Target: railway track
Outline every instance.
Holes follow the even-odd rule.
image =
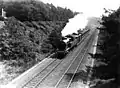
[[[48,65],[41,69],[41,71],[33,78],[32,78],[28,81],[21,87],[18,88],[73,88],[71,84],[72,84],[72,80],[74,79],[75,74],[79,69],[84,58],[90,46],[91,46],[94,35],[90,35],[92,36],[86,38],[85,41],[87,41],[83,43],[79,49],[81,49],[76,55],[68,59],[59,60],[57,59],[52,60]],[[70,81],[66,81],[66,74],[68,73],[72,73],[72,75],[70,79],[68,80]]]
[[[38,65],[39,66],[35,67],[33,73],[31,69],[30,73],[29,71],[29,75],[26,74],[25,76],[21,76],[21,77],[20,79],[20,77],[15,81],[11,82],[10,84],[11,86],[11,84],[16,86],[15,88],[77,88],[75,87],[74,87],[73,82],[74,78],[76,74],[77,73],[78,73],[82,65],[84,60],[85,60],[85,57],[89,48],[92,44],[93,38],[94,40],[95,33],[91,33],[91,31],[86,37],[82,39],[80,43],[79,43],[77,48],[74,49],[74,51],[72,51],[63,59],[62,60],[49,58],[48,60],[44,61],[46,64],[43,63]],[[72,74],[71,75],[71,76],[68,75]],[[23,80],[19,80],[21,79],[22,79]],[[8,86],[9,88],[9,85]]]
[[[86,48],[82,49],[82,51],[80,53],[77,54],[77,56],[74,58],[73,62],[69,66],[67,69],[55,86],[54,88],[73,88],[71,85],[72,82],[75,76],[75,75],[81,65],[84,58],[88,50],[89,46],[90,46],[91,40],[93,39],[91,38],[90,41],[89,41],[90,43],[87,42],[87,44],[85,45],[86,46]],[[71,70],[70,70],[74,66],[74,69],[72,71],[73,74],[71,75],[71,77],[68,82],[64,84],[65,81],[65,76],[67,76],[65,74],[71,72]],[[77,63],[74,64],[75,60]],[[82,58],[80,59],[80,58]],[[75,64],[77,64],[75,65]],[[82,54],[82,55],[81,55]],[[81,56],[80,55],[81,55]],[[75,88],[75,87],[74,88]]]
[[[26,88],[26,86],[30,84],[31,81],[35,78],[39,76],[39,74],[40,74],[45,70],[51,67],[49,67],[50,65],[53,66],[51,65],[55,63],[59,61],[56,59],[52,59],[54,60],[50,61],[48,65],[41,69],[41,71],[36,75],[25,83],[21,88]],[[51,71],[44,76],[41,80],[41,81],[44,80],[47,75],[49,75],[49,73],[53,71],[55,68],[56,67],[63,61],[61,61],[52,69],[51,70]],[[85,38],[80,41],[83,42]],[[66,57],[70,54],[72,53],[69,53]],[[39,80],[39,82],[40,82],[40,81]],[[39,84],[39,83],[38,82],[38,84]]]

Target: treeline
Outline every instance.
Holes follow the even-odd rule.
[[[5,2],[1,2],[0,7],[3,8],[4,8],[4,10],[8,13],[6,14],[8,18],[9,17],[13,16],[17,19],[21,21],[64,21],[69,19],[70,18],[74,17],[74,15],[78,14],[77,12],[73,12],[69,9],[60,7],[56,7],[52,4],[45,4],[42,2],[35,0],[25,0],[21,1],[13,1]]]
[[[102,23],[101,21],[102,26],[103,27],[99,28],[100,32],[99,37],[98,48],[100,49],[101,53],[97,53],[95,58],[101,63],[103,64],[98,64],[100,65],[94,67],[94,77],[99,78],[103,80],[111,80],[111,79],[115,81],[112,81],[112,86],[110,83],[108,88],[118,88],[119,85],[120,87],[120,7],[119,9],[115,10],[117,11],[107,10],[105,12],[110,14],[107,16],[103,16],[102,19]],[[104,87],[99,87],[102,88]]]
[[[56,7],[51,4],[45,4],[41,2],[33,0],[25,1],[20,1],[19,2],[15,1],[4,2],[0,3],[0,8],[4,8],[7,14],[6,14],[8,18],[9,19],[5,20],[5,25],[4,27],[0,29],[0,59],[3,60],[14,60],[15,62],[11,64],[15,64],[20,66],[24,65],[28,65],[32,66],[33,64],[31,63],[35,63],[41,60],[46,56],[58,49],[61,48],[62,45],[64,45],[63,41],[61,40],[62,36],[61,37],[61,32],[70,18],[74,17],[77,13],[75,12],[76,13],[73,12],[69,9],[58,7]]]

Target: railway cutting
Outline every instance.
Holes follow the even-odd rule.
[[[31,77],[28,75],[27,74],[23,76],[20,78],[19,79],[20,82],[17,81],[13,82],[10,84],[8,85],[15,85],[15,88],[81,88],[79,87],[84,88],[81,86],[85,86],[81,83],[83,83],[83,80],[79,76],[81,73],[82,69],[84,66],[85,61],[88,59],[87,56],[89,49],[90,49],[95,38],[96,32],[96,30],[91,30],[93,31],[90,31],[85,35],[84,36],[74,49],[66,55],[63,59],[51,58],[50,57],[47,59],[45,59],[50,61],[46,62],[46,65],[41,66],[39,70],[34,71],[34,70],[29,73],[30,74],[34,74],[34,72],[37,72],[37,74]],[[25,79],[23,81],[22,77]],[[84,76],[84,71],[83,74]],[[26,75],[26,78],[24,78],[25,77]],[[36,69],[35,67],[34,69]]]

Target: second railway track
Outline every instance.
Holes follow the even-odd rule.
[[[34,78],[30,78],[32,79],[28,81],[21,87],[19,88],[74,88],[70,86],[72,85],[71,84],[76,72],[77,72],[87,52],[90,46],[93,39],[94,35],[88,35],[90,36],[86,38],[84,43],[79,47],[80,51],[74,56],[69,58],[70,59],[65,59],[61,60],[55,59],[51,61],[48,65],[43,68],[42,69]],[[66,81],[65,78],[67,73],[73,73],[69,81]]]

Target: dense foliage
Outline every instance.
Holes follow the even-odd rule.
[[[66,8],[56,7],[51,4],[45,4],[42,2],[34,0],[22,0],[20,1],[10,1],[6,2],[0,1],[0,11],[3,7],[6,12],[6,14],[8,18],[5,22],[5,26],[1,29],[0,30],[0,55],[2,60],[16,60],[18,65],[26,64],[32,62],[37,61],[37,59],[42,59],[41,54],[46,56],[48,54],[59,49],[61,49],[64,47],[60,47],[66,44],[61,40],[61,32],[62,30],[65,26],[69,19],[73,17],[77,14],[79,14],[77,12],[73,12],[69,9]]]
[[[6,26],[1,29],[0,32],[0,44],[1,50],[0,48],[1,59],[10,60],[17,60],[19,63],[20,64],[24,62],[27,63],[29,61],[31,61],[31,59],[35,59],[35,55],[36,56],[34,51],[36,51],[37,50],[32,43],[28,43],[31,42],[28,40],[30,40],[28,36],[27,34],[26,36],[26,31],[24,30],[26,30],[25,26],[24,26],[20,23],[14,18],[10,18],[10,20],[9,18],[7,23],[6,21]],[[20,61],[22,62],[19,62]]]
[[[72,10],[66,8],[56,7],[54,5],[50,4],[44,4],[43,2],[32,0],[25,0],[23,1],[19,1],[9,2],[5,2],[2,4],[0,4],[0,10],[3,7],[7,13],[7,15],[6,13],[7,17],[9,17],[13,16],[19,20],[22,21],[32,21],[30,20],[34,21],[32,20],[37,21],[41,21],[39,20],[44,21],[64,21],[69,19],[70,18],[75,17],[73,16],[79,13],[75,12],[75,13],[71,11]]]
[[[101,54],[97,54],[96,57],[98,59],[102,62],[105,63],[99,66],[93,67],[96,69],[94,74],[93,75],[98,78],[106,80],[111,79],[115,79],[114,82],[117,86],[118,85],[120,84],[120,8],[116,11],[112,11],[112,13],[108,10],[105,11],[110,13],[109,14],[108,16],[104,16],[103,15],[101,24],[104,25],[100,28],[100,39],[98,43],[98,46],[102,52]],[[115,84],[113,88],[116,88]]]
[[[62,41],[62,37],[60,33],[59,35],[56,31],[52,31],[46,40],[43,41],[43,43],[41,47],[42,47],[41,50],[42,53],[54,52],[58,50],[65,50],[66,46],[66,44]]]
[[[12,17],[11,18],[7,18],[9,19],[5,22],[5,26],[1,29],[0,30],[0,51],[1,59],[4,60],[17,60],[19,64],[29,63],[33,61],[36,61],[37,56],[42,53],[43,54],[45,54],[50,53],[54,51],[58,48],[59,48],[59,44],[63,43],[62,42],[60,38],[61,36],[60,32],[61,32],[66,23],[66,21],[54,21],[56,22],[49,21],[51,22],[45,21],[41,21],[37,22],[37,21],[28,22],[28,21],[23,23],[23,22],[18,21],[16,18]],[[43,42],[46,41],[49,40],[49,42]],[[42,58],[41,56],[39,59]]]

